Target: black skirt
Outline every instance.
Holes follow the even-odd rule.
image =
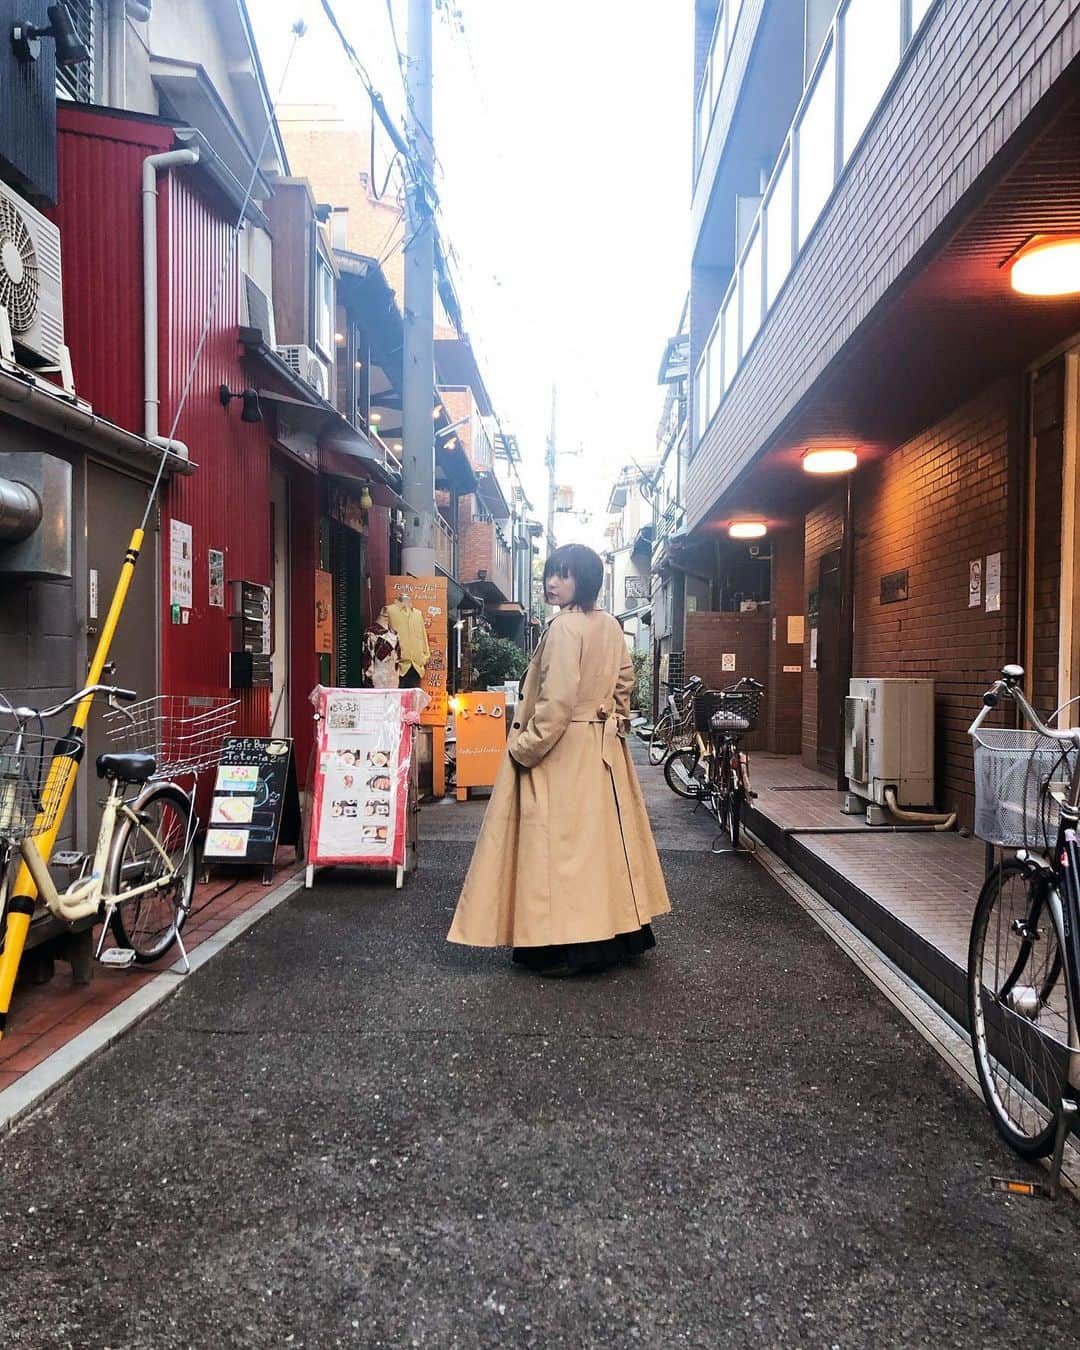
[[[637,930],[620,934],[605,940],[554,946],[514,947],[512,957],[513,962],[537,973],[554,968],[568,967],[571,972],[584,974],[598,971],[640,956],[657,945],[651,926],[647,924]]]

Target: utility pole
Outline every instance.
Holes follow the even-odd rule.
[[[546,528],[548,553],[553,552],[556,546],[554,534],[554,525],[556,509],[556,465],[557,461],[556,432],[557,387],[553,384],[552,393],[550,430],[546,448],[545,463],[548,473],[548,503]]]
[[[435,503],[435,476],[433,400],[434,382],[434,221],[430,187],[434,180],[434,149],[432,139],[432,0],[409,0],[406,73],[409,143],[416,163],[407,167],[407,235],[404,260],[403,438],[404,497],[407,503],[403,558],[404,572],[427,577],[435,573],[434,527]]]

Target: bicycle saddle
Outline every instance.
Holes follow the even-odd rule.
[[[121,781],[132,784],[144,783],[152,777],[156,770],[156,760],[153,755],[143,752],[120,752],[118,753],[103,753],[96,759],[96,768],[99,778]]]

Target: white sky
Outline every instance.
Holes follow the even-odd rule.
[[[574,485],[576,505],[591,512],[591,521],[559,521],[559,539],[599,543],[611,479],[624,462],[652,460],[663,395],[655,380],[665,341],[675,330],[688,281],[691,108],[692,6],[689,0],[452,0],[465,33],[435,12],[434,138],[440,165],[441,228],[457,254],[457,276],[465,321],[504,427],[517,433],[524,457],[523,475],[539,519],[546,511],[543,459],[553,381],[557,384],[559,449],[583,453],[560,458],[559,481]],[[248,0],[272,95],[277,94],[295,20],[305,18],[309,31],[297,46],[281,96],[281,103],[331,103],[366,126],[369,107],[317,0]],[[401,117],[405,103],[391,39],[386,0],[333,0],[338,18],[393,113]],[[407,43],[407,0],[393,0],[398,38]]]

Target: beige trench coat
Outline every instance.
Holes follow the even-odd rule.
[[[635,930],[671,909],[641,790],[625,739],[634,675],[622,629],[607,612],[569,610],[554,617],[529,666],[507,747],[523,770],[516,769],[508,755],[500,769],[449,936],[451,942],[474,946],[544,946],[597,941]]]

